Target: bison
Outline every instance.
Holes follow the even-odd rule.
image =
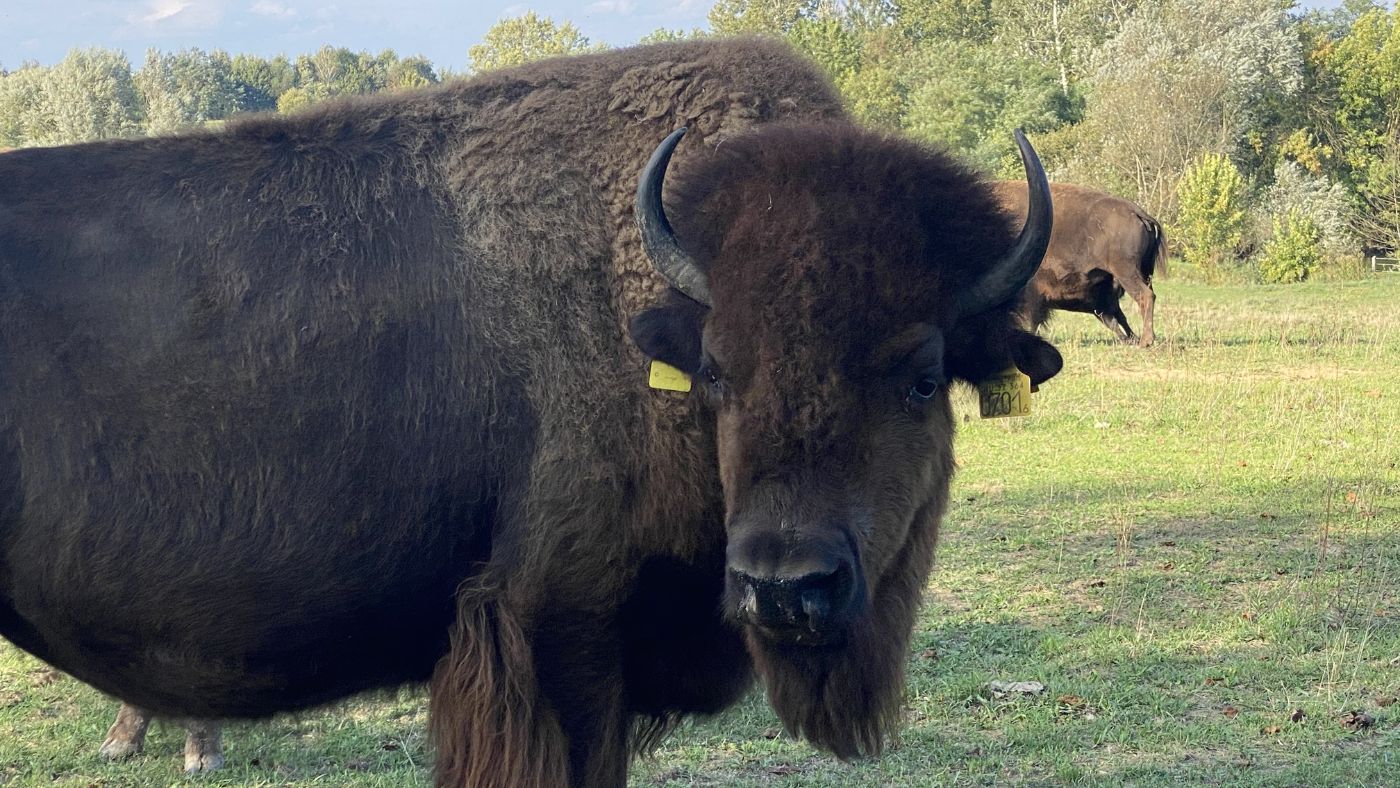
[[[438,786],[621,786],[630,760],[687,715],[713,713],[735,702],[757,677],[788,729],[843,757],[879,752],[899,721],[906,652],[953,470],[950,386],[1020,368],[1038,384],[1059,371],[1059,353],[1019,325],[1014,299],[1039,265],[1052,226],[1049,185],[1023,137],[1031,210],[1019,234],[984,180],[940,153],[849,125],[826,79],[779,43],[742,40],[667,44],[533,64],[426,91],[324,105],[292,117],[254,117],[216,132],[11,153],[0,164],[0,635],[78,678],[155,715],[248,719],[325,704],[361,691],[427,681]],[[648,388],[644,371],[648,357],[690,374],[688,393]]]
[[[1135,300],[1143,320],[1140,346],[1150,346],[1154,341],[1153,319],[1155,296],[1151,283],[1155,271],[1166,271],[1167,241],[1160,223],[1136,204],[1106,193],[1071,184],[1053,183],[1054,229],[1045,260],[1021,299],[1021,313],[1037,329],[1048,320],[1052,308],[1093,314],[1123,342],[1134,342],[1136,337],[1118,303],[1125,291]],[[997,193],[1007,211],[1018,220],[1026,215],[1025,185],[1005,180],[996,184]]]

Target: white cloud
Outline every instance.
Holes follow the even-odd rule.
[[[175,16],[188,8],[192,5],[191,0],[154,0],[148,3],[149,13],[141,17],[141,21],[148,23],[157,23]]]
[[[258,0],[249,7],[249,11],[254,14],[262,16],[288,18],[292,17],[297,15],[297,11],[288,5],[274,0]]]
[[[222,19],[224,0],[146,0],[141,10],[137,11],[127,18],[127,23],[131,28],[168,30],[177,29],[186,31],[210,29],[218,25]]]
[[[630,0],[598,0],[587,7],[588,12],[601,13],[630,14],[634,9],[636,4]]]

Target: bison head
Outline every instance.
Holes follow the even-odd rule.
[[[692,373],[713,414],[728,539],[724,611],[740,627],[772,704],[789,728],[843,757],[878,752],[898,720],[907,648],[954,466],[949,388],[955,379],[974,382],[1016,364],[1038,384],[1059,371],[1056,349],[1021,329],[1011,311],[1015,297],[1035,272],[1048,242],[1051,219],[1048,185],[1035,153],[1017,132],[1031,190],[1029,220],[1016,237],[985,182],[938,152],[845,125],[768,127],[731,140],[678,176],[662,208],[662,177],[683,129],[665,140],[646,167],[637,196],[638,219],[649,257],[674,288],[666,303],[635,318],[631,333],[644,353]]]

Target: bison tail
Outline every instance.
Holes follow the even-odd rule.
[[[490,595],[465,590],[459,593],[457,618],[451,633],[450,651],[437,664],[430,685],[430,734],[436,750],[435,784],[441,788],[550,788],[569,784],[568,744],[559,722],[542,698],[536,681],[532,650],[519,622],[511,612]]]
[[[1155,272],[1160,272],[1163,276],[1167,276],[1168,244],[1164,228],[1156,219],[1141,212],[1140,217],[1153,238],[1151,245],[1140,262],[1140,271],[1144,279],[1150,283]]]

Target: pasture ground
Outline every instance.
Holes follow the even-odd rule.
[[[1400,777],[1400,628],[1400,274],[1358,282],[1264,287],[1158,283],[1160,346],[1145,351],[1119,345],[1089,316],[1061,314],[1049,332],[1066,356],[1066,371],[1039,393],[1030,419],[979,421],[970,392],[958,395],[960,475],[911,653],[907,724],[901,743],[881,760],[844,765],[786,737],[758,696],[719,718],[686,727],[632,773],[635,786],[1112,785],[1394,785]],[[423,695],[409,692],[261,725],[233,724],[225,735],[229,767],[217,775],[187,781],[179,770],[183,731],[175,725],[154,726],[144,755],[123,764],[104,764],[95,754],[116,704],[0,642],[0,786],[123,786],[395,786],[428,784]],[[996,697],[984,685],[993,680],[1041,682],[1039,694]]]

